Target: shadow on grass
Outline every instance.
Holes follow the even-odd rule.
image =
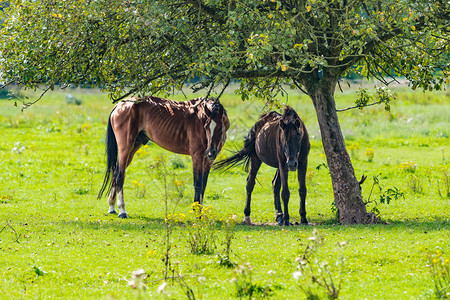
[[[339,225],[333,218],[319,223],[311,223],[307,225],[300,224],[297,222],[290,226],[280,226],[276,223],[266,222],[255,222],[254,225],[250,225],[239,224],[236,226],[236,230],[245,232],[266,231],[270,230],[277,231],[283,230],[294,231],[311,231],[315,228],[318,229],[334,231],[340,231],[352,229],[371,230],[387,231],[396,230],[407,230],[422,231],[425,233],[447,229],[450,222],[450,220],[438,217],[432,220],[424,220],[416,219],[397,221],[388,220],[386,224],[356,225]]]
[[[337,231],[356,229],[388,231],[395,230],[407,230],[422,231],[425,233],[447,229],[450,221],[449,219],[438,217],[432,220],[422,220],[417,218],[409,220],[387,220],[387,224],[357,225],[339,225],[334,219],[324,220],[322,222],[312,223],[308,225],[303,225],[296,222],[291,226],[280,226],[274,222],[254,222],[254,225],[246,225],[239,223],[235,226],[235,231],[246,232],[271,231],[279,231],[283,230],[294,231],[311,231],[315,228],[324,230]],[[66,221],[61,221],[62,224],[74,226],[80,228],[98,230],[107,228],[124,231],[161,230],[165,230],[165,219],[162,217],[150,217],[143,215],[132,215],[126,219],[120,219],[115,215],[103,215],[93,220],[85,219]],[[182,228],[190,225],[180,222],[172,225],[172,228]],[[220,231],[223,224],[221,221],[216,221],[216,227]]]
[[[126,219],[121,219],[117,217],[117,215],[98,216],[95,220],[84,219],[65,221],[61,221],[62,225],[67,225],[85,229],[98,230],[105,229],[109,229],[125,231],[129,231],[156,230],[163,230],[165,227],[165,218],[156,218],[144,216],[136,215],[138,216],[131,216]]]

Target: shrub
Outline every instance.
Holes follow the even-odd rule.
[[[216,228],[216,223],[210,212],[211,207],[203,207],[200,203],[195,202],[192,206],[192,210],[189,216],[187,228],[188,230],[187,239],[191,253],[196,254],[213,254],[216,248],[217,235]]]
[[[434,288],[435,294],[438,299],[450,299],[450,258],[444,256],[444,252],[440,249],[438,249],[434,251],[426,251],[428,261],[428,265],[434,284]]]
[[[302,255],[298,256],[296,260],[298,263],[297,271],[293,272],[293,276],[298,282],[299,287],[305,295],[307,299],[321,299],[320,293],[316,292],[317,288],[322,289],[326,292],[329,299],[338,299],[340,293],[342,282],[342,278],[344,267],[344,260],[342,256],[334,260],[334,263],[319,259],[316,255],[316,251],[323,242],[323,237],[317,234],[317,230],[313,229],[313,235],[309,238],[309,242]],[[337,246],[342,247],[347,243],[341,242]]]

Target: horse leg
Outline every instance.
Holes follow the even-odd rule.
[[[208,178],[211,167],[211,163],[210,163],[205,159],[203,166],[202,186],[201,199],[204,199],[204,194],[206,189],[207,183]]]
[[[272,182],[273,188],[275,209],[276,219],[277,222],[280,226],[283,225],[283,212],[281,207],[280,196],[281,186],[281,182],[278,168]]]
[[[250,217],[251,211],[251,195],[253,191],[255,183],[256,176],[261,165],[261,160],[255,156],[251,156],[251,160],[249,172],[247,179],[246,191],[247,195],[246,201],[246,205],[244,209],[244,213],[245,217],[244,219],[244,223],[248,225],[251,225],[251,221]]]
[[[298,174],[299,190],[300,202],[300,206],[299,213],[301,217],[301,224],[303,224],[307,225],[308,223],[306,216],[306,210],[305,205],[307,192],[306,183],[307,162],[305,161],[300,164],[300,165],[297,172]]]
[[[117,198],[117,206],[119,210],[118,218],[128,218],[128,215],[125,209],[125,205],[123,193],[123,188],[125,177],[125,171],[131,162],[133,157],[136,152],[141,146],[141,144],[133,142],[134,143],[130,145],[128,141],[135,141],[138,133],[131,133],[125,138],[117,138],[118,148],[118,159],[117,174],[115,177],[116,182]]]
[[[119,210],[119,214],[118,217],[121,218],[128,218],[128,215],[125,209],[125,206],[123,194],[123,188],[125,177],[126,162],[118,165],[118,170],[116,179],[117,183],[117,206]]]
[[[279,168],[280,179],[282,184],[282,188],[281,197],[283,201],[284,211],[283,219],[284,223],[283,225],[290,225],[289,219],[290,221],[290,219],[288,207],[290,195],[290,193],[288,185],[288,171],[284,169]]]
[[[194,182],[193,183],[195,192],[194,199],[194,203],[199,203],[197,204],[203,205],[203,196],[204,192],[203,183],[204,174],[203,163],[203,154],[194,154],[193,156],[192,154],[193,170],[193,176]]]
[[[109,205],[109,209],[108,213],[111,214],[117,214],[115,207],[117,196],[117,186],[116,179],[118,176],[119,169],[117,166],[113,173],[112,183],[108,201]],[[135,144],[133,149],[130,154],[128,159],[127,166],[131,163],[132,158],[137,151],[142,145],[143,144]]]
[[[109,205],[109,209],[108,213],[111,214],[117,214],[115,207],[116,201],[117,192],[115,179],[116,177],[116,172],[117,168],[115,169],[113,173],[113,176],[111,188],[108,201]]]

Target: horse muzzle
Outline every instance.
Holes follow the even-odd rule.
[[[286,163],[286,165],[289,171],[296,171],[298,166],[298,161],[294,160],[288,160]]]
[[[218,150],[217,148],[213,148],[211,149],[207,149],[206,152],[206,157],[211,161],[215,160],[218,154]]]

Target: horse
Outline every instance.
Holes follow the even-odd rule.
[[[109,214],[117,214],[115,207],[117,195],[118,200],[119,218],[127,218],[123,194],[123,189],[126,168],[130,165],[134,155],[139,148],[151,141],[169,151],[180,154],[190,155],[192,159],[195,195],[193,200],[203,206],[203,199],[209,173],[212,165],[226,140],[226,132],[231,126],[225,109],[218,100],[202,98],[182,102],[147,96],[142,98],[134,97],[119,102],[113,109],[109,117],[106,136],[107,169],[102,186],[98,195],[99,200],[109,184]]]
[[[297,170],[299,186],[300,206],[299,212],[301,217],[301,224],[308,224],[306,216],[305,202],[307,191],[305,180],[307,168],[307,160],[310,149],[310,144],[307,130],[303,122],[296,112],[291,107],[286,106],[283,114],[274,111],[264,114],[260,118],[251,129],[245,139],[243,148],[230,157],[216,162],[213,167],[215,169],[230,168],[238,164],[245,164],[245,169],[248,173],[246,188],[247,197],[244,212],[245,215],[244,224],[252,225],[250,217],[251,209],[251,195],[254,188],[256,176],[260,167],[263,162],[268,165],[277,169],[274,178],[272,182],[276,215],[276,220],[279,225],[291,225],[288,207],[290,192],[288,186],[288,172]],[[280,195],[281,185],[282,189],[281,197],[284,205],[284,215],[280,201]]]

